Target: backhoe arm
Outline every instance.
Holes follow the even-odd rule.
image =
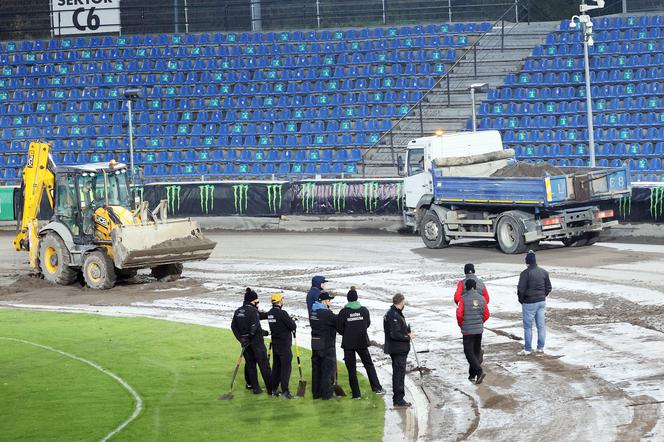
[[[45,190],[51,207],[54,207],[53,194],[55,180],[54,165],[50,157],[50,145],[42,142],[32,142],[29,146],[28,159],[22,173],[21,199],[22,210],[18,234],[13,242],[15,250],[28,250],[30,254],[30,267],[34,270],[38,270],[38,218],[41,201]]]

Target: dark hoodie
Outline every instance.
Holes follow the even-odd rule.
[[[319,296],[321,292],[321,284],[325,281],[325,277],[321,276],[314,276],[312,279],[312,286],[309,290],[307,294],[306,300],[307,304],[308,312],[311,313],[313,304],[318,301]]]
[[[369,344],[369,339],[367,330],[371,323],[368,309],[362,306],[358,301],[354,301],[347,304],[339,313],[337,317],[337,330],[342,336],[342,348],[346,350],[355,350],[368,348]]]

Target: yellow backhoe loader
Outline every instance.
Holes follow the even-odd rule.
[[[32,142],[29,146],[27,162],[22,173],[21,200],[19,214],[19,231],[13,243],[16,250],[29,251],[29,262],[32,270],[43,275],[44,279],[55,284],[66,285],[75,282],[81,273],[87,286],[94,289],[108,289],[114,286],[118,278],[132,278],[140,268],[151,268],[153,276],[161,280],[176,280],[182,273],[182,261],[207,260],[216,244],[203,235],[197,223],[188,219],[167,220],[166,202],[162,201],[154,210],[149,210],[147,202],[137,202],[137,209],[131,209],[131,193],[125,165],[114,161],[73,166],[56,166],[50,155],[50,144],[42,142]],[[45,226],[38,225],[39,210],[45,193],[54,216]]]

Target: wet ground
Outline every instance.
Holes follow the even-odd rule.
[[[27,275],[27,255],[11,251],[11,235],[0,234],[0,304],[100,312],[104,314],[139,315],[228,327],[232,311],[240,305],[245,286],[256,288],[266,309],[272,291],[284,291],[287,310],[300,318],[301,338],[306,346],[308,330],[304,300],[312,275],[321,274],[331,280],[327,288],[337,294],[334,310],[342,308],[349,285],[357,286],[361,301],[372,313],[372,355],[381,368],[379,375],[389,391],[389,364],[379,345],[383,342],[381,319],[396,291],[404,292],[409,302],[404,313],[416,336],[415,343],[423,370],[421,376],[410,353],[407,396],[415,401],[415,411],[388,410],[385,440],[419,439],[424,440],[556,440],[560,441],[611,440],[664,440],[663,404],[664,396],[664,245],[601,244],[582,248],[564,248],[556,244],[544,245],[537,251],[538,263],[549,271],[554,289],[547,302],[547,340],[545,356],[517,356],[522,344],[521,315],[515,289],[524,256],[503,255],[490,242],[461,245],[441,250],[426,250],[418,237],[391,235],[245,233],[211,234],[218,245],[210,261],[185,265],[184,279],[173,283],[157,283],[145,274],[104,293],[79,287],[54,287]],[[469,383],[452,296],[465,262],[472,262],[490,290],[492,315],[484,334],[486,380],[480,387]]]

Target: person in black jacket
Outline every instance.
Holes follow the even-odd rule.
[[[552,290],[548,272],[537,265],[535,252],[529,250],[525,258],[525,261],[528,267],[520,274],[517,291],[519,301],[522,305],[522,311],[524,331],[524,349],[518,354],[523,355],[529,355],[532,351],[532,324],[534,319],[537,327],[538,337],[536,353],[543,353],[544,349],[546,332],[545,319],[546,298]]]
[[[310,315],[310,322],[312,337],[311,343],[312,355],[312,391],[314,399],[319,399],[328,400],[332,399],[332,387],[336,362],[336,352],[335,345],[337,332],[336,327],[337,317],[330,309],[331,301],[334,297],[324,291],[319,294],[319,301],[313,303]]]
[[[278,293],[271,295],[272,309],[267,313],[267,317],[272,337],[272,349],[273,353],[272,374],[271,383],[273,387],[273,393],[277,395],[277,386],[281,383],[281,397],[284,399],[296,399],[291,394],[289,390],[289,382],[292,365],[292,334],[296,329],[296,323],[283,308],[283,296]]]
[[[383,326],[384,324],[385,340],[384,351],[391,356],[393,374],[392,378],[393,386],[393,405],[397,407],[411,407],[410,403],[405,401],[405,380],[407,356],[410,350],[411,333],[410,328],[407,324],[403,315],[403,310],[405,306],[405,297],[400,293],[396,293],[393,298],[393,304],[384,317]]]
[[[245,374],[247,385],[252,387],[254,394],[261,394],[263,391],[260,387],[257,374],[256,365],[258,365],[268,393],[272,395],[271,376],[267,353],[263,338],[269,334],[263,331],[260,322],[261,319],[267,319],[267,314],[259,311],[257,307],[259,303],[257,293],[250,288],[247,288],[244,297],[244,305],[235,311],[231,324],[231,328],[236,338],[244,348],[245,366]]]
[[[369,339],[367,330],[371,323],[369,311],[358,302],[358,296],[355,287],[351,287],[347,295],[348,304],[339,312],[337,319],[337,330],[342,336],[342,347],[344,350],[344,359],[348,374],[353,399],[361,399],[361,392],[359,386],[356,369],[356,352],[360,358],[367,372],[371,387],[374,392],[378,394],[384,394],[384,391],[378,379],[377,374],[368,349],[369,345]]]

